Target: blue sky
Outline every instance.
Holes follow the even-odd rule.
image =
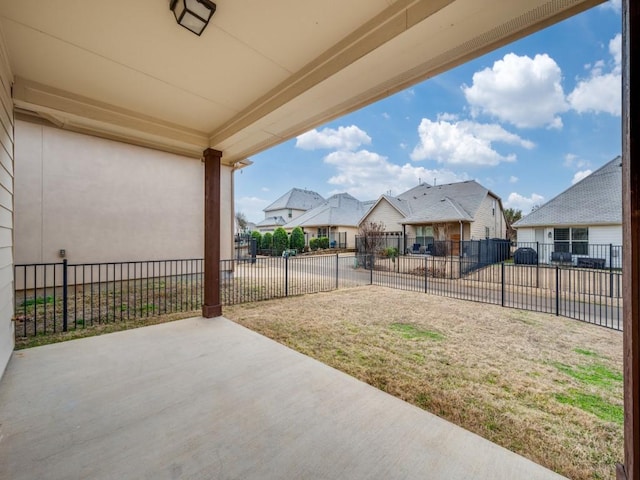
[[[501,197],[504,205],[529,213],[532,206],[546,202],[594,170],[621,153],[621,23],[620,0],[611,1],[346,116],[319,127],[251,158],[254,164],[236,173],[235,194],[236,211],[244,213],[250,221],[257,222],[264,218],[263,208],[294,187],[314,190],[326,198],[335,193],[347,192],[361,200],[372,200],[384,193],[398,194],[422,182],[439,184],[474,179]]]

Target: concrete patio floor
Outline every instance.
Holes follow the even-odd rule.
[[[454,425],[223,318],[212,319],[195,318],[15,352],[0,385],[0,478],[7,479],[372,479],[561,479],[559,475]]]

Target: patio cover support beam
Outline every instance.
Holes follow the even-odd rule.
[[[202,309],[202,316],[206,318],[222,316],[222,309],[220,301],[220,234],[221,196],[221,164],[222,152],[209,148],[203,152],[205,168],[204,223],[204,301]]]
[[[623,289],[624,341],[623,345],[624,365],[624,442],[625,449],[624,465],[617,465],[617,480],[640,480],[640,153],[635,157],[633,138],[640,139],[640,94],[632,95],[631,86],[634,77],[636,83],[640,78],[640,65],[638,61],[640,53],[640,2],[629,0],[623,0],[623,31],[622,54],[623,58],[622,103],[623,219],[623,243],[624,247],[623,264],[624,280]]]

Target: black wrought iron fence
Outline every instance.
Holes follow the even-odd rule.
[[[564,316],[620,330],[622,326],[622,272],[612,268],[578,268],[572,265],[519,264],[511,262],[488,263],[478,266],[477,259],[456,255],[435,255],[375,256],[360,254],[335,254],[310,256],[263,257],[221,261],[221,301],[224,306],[372,284]],[[203,290],[203,259],[72,264],[66,262],[15,265],[15,323],[17,336],[24,337],[78,329],[106,323],[138,320],[159,315],[187,312],[197,313],[202,306]]]
[[[25,337],[60,332],[118,321],[127,321],[160,315],[197,310],[201,307],[203,282],[203,259],[180,259],[175,260],[95,263],[89,264],[71,264],[66,261],[58,263],[15,265],[15,325],[16,335]]]

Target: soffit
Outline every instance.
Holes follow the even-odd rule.
[[[413,0],[326,0],[322,2],[301,2],[297,0],[218,0],[218,9],[201,38],[176,25],[167,1],[141,0],[80,1],[0,0],[0,24],[16,85],[14,95],[16,107],[54,120],[59,126],[190,155],[199,155],[207,146],[222,150],[226,161],[240,160],[309,129],[445,70],[468,59],[601,2],[592,0]]]

